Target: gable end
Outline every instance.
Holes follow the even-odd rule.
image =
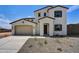
[[[56,6],[48,9],[47,12],[51,9],[58,7],[63,7],[61,8],[69,9],[69,8],[59,5]]]
[[[30,22],[35,23],[37,22],[30,21],[26,19],[36,19],[34,18],[23,18],[21,19],[20,19],[10,23],[11,24],[12,24],[21,20],[24,20]]]

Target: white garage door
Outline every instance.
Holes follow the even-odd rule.
[[[18,35],[32,35],[33,33],[33,27],[30,25],[18,25],[20,26],[16,26],[15,29],[15,33]]]

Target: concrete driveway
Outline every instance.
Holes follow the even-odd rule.
[[[0,53],[15,53],[19,51],[19,50],[28,39],[29,38],[31,37],[29,36],[8,36],[10,37],[1,38],[0,41]]]
[[[29,38],[36,38],[34,37],[39,38],[44,38],[46,37],[34,36],[7,36],[9,37],[1,38],[0,41],[0,53],[16,53],[20,50],[18,49],[22,49],[21,48],[24,44]]]

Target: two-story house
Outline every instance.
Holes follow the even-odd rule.
[[[12,25],[12,34],[21,35],[40,35],[41,36],[46,35],[50,36],[57,35],[67,35],[67,20],[66,22],[67,18],[67,9],[69,8],[62,6],[58,5],[56,6],[47,6],[40,9],[34,11],[35,18],[23,18],[15,21],[11,23]]]

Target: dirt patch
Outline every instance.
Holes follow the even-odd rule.
[[[22,53],[71,53],[76,52],[74,53],[79,52],[79,38],[65,37],[62,38],[32,38],[28,39],[21,49],[17,52]]]

